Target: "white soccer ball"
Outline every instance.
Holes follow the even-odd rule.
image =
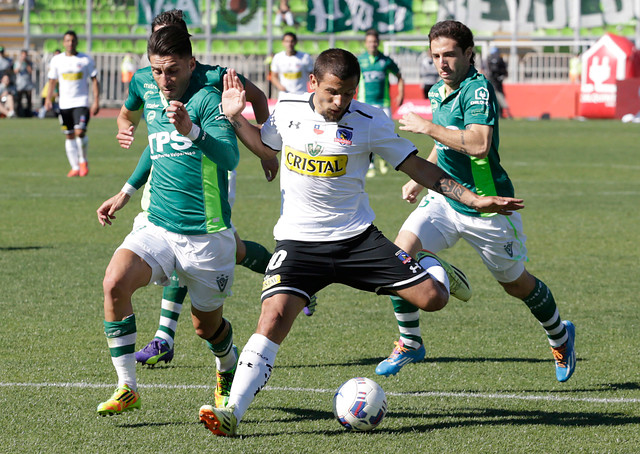
[[[387,411],[387,403],[386,396],[383,390],[377,383],[370,379],[361,377],[349,379],[337,389],[333,399],[333,408],[334,414],[339,423],[347,430],[362,431],[367,431],[376,427],[383,419]]]

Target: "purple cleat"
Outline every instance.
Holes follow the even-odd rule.
[[[154,338],[142,349],[136,352],[135,355],[136,361],[143,364],[152,367],[156,365],[159,361],[163,361],[168,364],[173,359],[174,353],[174,349],[169,347],[168,341],[158,338]]]

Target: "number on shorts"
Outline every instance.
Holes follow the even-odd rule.
[[[268,269],[270,270],[274,270],[280,267],[284,261],[287,255],[287,251],[283,250],[280,250],[275,252],[272,256],[268,265]]]

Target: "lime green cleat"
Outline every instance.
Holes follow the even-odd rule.
[[[98,405],[97,410],[99,415],[104,416],[118,414],[128,411],[141,408],[141,402],[140,395],[135,391],[131,390],[129,386],[125,384],[125,385],[118,387],[110,399]]]
[[[209,430],[215,435],[231,437],[236,435],[237,419],[233,412],[235,408],[234,406],[223,408],[214,408],[209,405],[204,405],[200,408],[199,415],[199,419],[205,426]]]
[[[425,257],[431,257],[438,261],[446,272],[449,279],[450,293],[453,296],[462,301],[468,301],[472,295],[472,291],[467,277],[462,271],[429,251],[425,250],[422,250],[417,253],[416,258],[418,262]]]
[[[226,407],[227,405],[234,376],[236,371],[238,359],[238,348],[233,344],[233,350],[236,357],[236,363],[230,371],[223,372],[217,371],[216,375],[217,381],[216,387],[214,393],[214,398],[215,406],[218,408]]]

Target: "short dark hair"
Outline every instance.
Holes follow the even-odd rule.
[[[167,25],[152,33],[148,42],[147,51],[148,55],[167,56],[192,57],[192,48],[190,38],[190,34],[180,26],[176,25]]]
[[[77,42],[78,38],[76,32],[72,30],[67,30],[64,34],[63,36],[69,35],[73,36],[76,40]]]
[[[350,52],[343,49],[335,48],[323,51],[317,58],[314,65],[313,74],[318,81],[322,80],[326,74],[331,74],[337,77],[341,80],[348,80],[354,77],[360,77],[360,66],[357,58]]]
[[[377,39],[379,40],[379,33],[376,29],[372,28],[371,28],[366,31],[365,36],[373,36]]]
[[[475,45],[472,31],[465,25],[458,21],[450,20],[447,20],[436,23],[430,30],[428,37],[430,42],[435,39],[440,37],[444,37],[452,39],[456,41],[458,45],[463,51],[470,47],[473,49]],[[475,52],[472,52],[471,61],[472,66],[475,61]]]
[[[292,32],[287,32],[283,34],[283,39],[282,37],[283,41],[285,37],[290,36],[294,39],[293,40],[297,43],[298,40],[296,34]]]
[[[162,12],[157,15],[153,20],[151,24],[151,28],[152,32],[156,26],[162,26],[173,25],[182,27],[186,31],[188,32],[188,28],[183,16],[183,10],[173,9],[171,10]]]

